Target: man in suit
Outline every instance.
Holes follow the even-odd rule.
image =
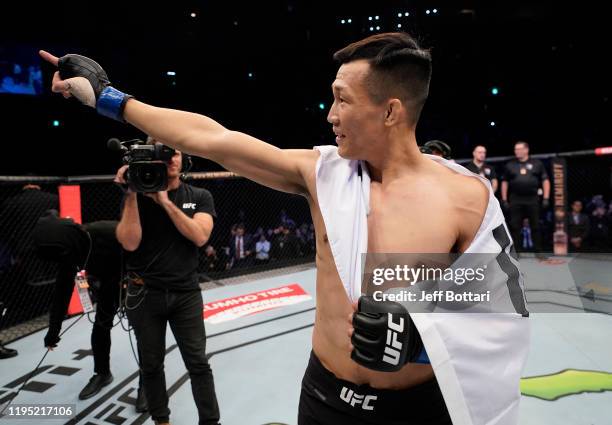
[[[252,239],[250,235],[245,233],[245,228],[243,224],[238,224],[235,230],[235,233],[231,239],[230,244],[230,253],[232,268],[244,267],[251,264],[252,256]]]
[[[586,214],[582,213],[583,205],[581,201],[576,200],[572,203],[571,210],[568,222],[568,230],[570,241],[570,251],[578,252],[582,250],[584,246],[584,242],[588,234],[590,225],[590,220]]]

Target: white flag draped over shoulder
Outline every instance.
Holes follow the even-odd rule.
[[[420,333],[454,425],[518,425],[521,374],[529,351],[530,328],[528,319],[517,313],[416,313],[411,316]],[[370,179],[365,166],[359,162],[340,158],[336,146],[317,146],[320,153],[316,170],[316,182],[318,202],[326,227],[329,243],[340,278],[349,298],[355,303],[361,294],[361,254],[367,251],[367,217],[369,205]],[[507,263],[517,267],[517,262],[510,256],[511,240],[498,202],[493,194],[488,181],[459,165],[434,156],[428,156],[433,160],[459,173],[480,179],[489,189],[489,202],[483,222],[467,253],[501,254]],[[518,274],[518,287],[524,300],[522,275]]]

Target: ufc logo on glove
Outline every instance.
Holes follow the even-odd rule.
[[[404,319],[400,316],[397,324],[393,322],[393,316],[390,312],[388,315],[388,327],[386,341],[386,346],[384,352],[383,361],[397,367],[400,361],[401,352],[403,345],[398,339],[400,334],[404,333]]]

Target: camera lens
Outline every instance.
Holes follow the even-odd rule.
[[[131,174],[132,180],[138,192],[155,192],[160,190],[164,190],[167,184],[167,176],[166,165],[162,163],[140,163],[129,165],[134,170]]]

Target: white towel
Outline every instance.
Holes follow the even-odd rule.
[[[411,315],[420,333],[454,425],[516,425],[518,421],[518,409],[520,397],[520,377],[528,354],[530,331],[528,319],[516,313],[417,313]],[[361,294],[361,254],[367,250],[370,179],[364,163],[340,158],[336,146],[317,146],[320,155],[316,167],[316,188],[319,205],[325,225],[330,246],[340,278],[350,300],[355,303]],[[466,253],[502,253],[501,239],[511,241],[499,203],[494,196],[488,181],[459,165],[429,154],[429,158],[459,173],[480,179],[489,189],[489,202],[482,225]],[[506,255],[510,252],[511,244],[504,247]],[[520,282],[522,291],[524,287],[521,275]],[[516,261],[506,256],[516,266]]]

